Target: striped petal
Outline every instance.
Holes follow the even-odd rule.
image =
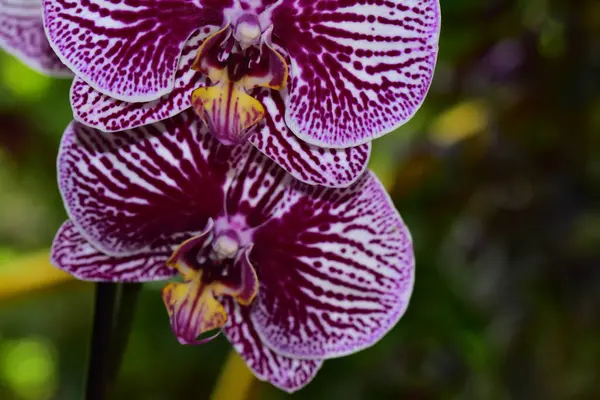
[[[274,352],[263,344],[257,333],[250,317],[249,308],[241,306],[226,298],[224,304],[229,317],[224,332],[236,350],[242,357],[257,378],[263,381],[267,381],[279,388],[290,393],[297,391],[309,383],[314,377],[322,365],[322,360],[303,360],[282,356]]]
[[[145,102],[132,103],[114,99],[97,91],[80,78],[75,78],[71,90],[71,102],[75,120],[94,128],[108,132],[115,132],[154,123],[178,114],[191,106],[191,92],[195,89],[206,85],[206,78],[199,72],[191,70],[192,65],[198,48],[204,37],[203,33],[190,38],[183,50],[178,69],[175,76],[175,84],[173,90],[156,100]]]
[[[284,120],[285,110],[285,104],[279,92],[264,90],[256,97],[261,101],[267,112],[265,122],[258,127],[255,134],[249,136],[249,141],[257,148],[297,179],[306,183],[334,187],[345,187],[355,182],[366,169],[369,159],[371,148],[371,143],[345,149],[325,149],[308,144],[298,139],[287,127]]]
[[[440,26],[439,0],[411,0],[367,1],[318,0],[312,1],[291,0],[282,2],[272,13],[274,41],[286,50],[291,60],[290,96],[287,102],[286,121],[291,130],[306,142],[325,147],[350,147],[369,141],[390,132],[410,119],[422,104],[431,82],[437,55]]]
[[[267,189],[279,199],[264,201],[272,218],[255,233],[252,261],[259,271],[260,289],[251,314],[257,332],[264,342],[277,353],[291,357],[323,359],[347,355],[372,345],[394,326],[406,310],[412,290],[414,278],[414,259],[410,234],[381,184],[372,174],[366,174],[350,188],[335,190],[289,182],[283,194]],[[262,193],[250,188],[247,193]]]
[[[59,187],[70,219],[94,246],[107,254],[120,255],[139,252],[155,241],[167,238],[178,232],[194,232],[202,230],[210,217],[215,217],[223,212],[223,199],[231,165],[237,162],[235,155],[236,148],[224,148],[200,127],[200,123],[191,113],[182,113],[176,117],[157,124],[109,135],[73,122],[67,129],[62,140],[58,162]]]
[[[31,68],[45,74],[60,77],[68,77],[72,75],[68,68],[61,62],[49,45],[44,31],[42,15],[42,0],[0,0],[0,47],[14,55]]]
[[[414,282],[414,258],[410,234],[380,182],[370,173],[365,174],[351,187],[334,189],[303,184],[291,177],[258,152],[252,151],[238,164],[237,173],[227,192],[226,207],[230,221],[242,221],[253,230],[253,248],[250,259],[257,272],[260,284],[257,298],[253,304],[251,314],[257,334],[276,353],[294,358],[322,359],[347,355],[372,345],[380,339],[396,324],[407,308]]]
[[[116,99],[133,102],[156,100],[174,88],[176,71],[185,42],[199,27],[206,36],[223,21],[222,12],[209,0],[107,0],[71,2],[67,0],[44,0],[44,22],[50,43],[62,61],[81,78],[98,91]],[[211,9],[203,8],[203,3],[210,3]]]
[[[273,219],[279,217],[274,212],[285,196],[291,183],[295,180],[276,164],[266,157],[256,149],[249,146],[250,150],[246,153],[244,158],[237,163],[235,173],[226,194],[226,208],[229,219],[243,221],[235,224],[253,229],[261,226]],[[257,270],[260,279],[260,265],[255,265],[252,255],[250,260]],[[248,242],[256,244],[255,239],[249,239]],[[254,249],[251,254],[254,254]]]
[[[57,267],[71,274],[79,279],[89,281],[124,282],[138,282],[167,279],[174,275],[175,271],[167,267],[165,263],[171,252],[173,247],[166,243],[154,247],[138,254],[121,257],[114,257],[106,255],[94,247],[90,243],[75,227],[71,221],[67,221],[60,228],[53,242],[51,254],[51,262]]]

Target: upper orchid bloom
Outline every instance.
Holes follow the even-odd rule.
[[[49,45],[44,30],[42,16],[42,0],[0,0],[0,47],[15,56],[32,69],[47,75],[59,77],[68,77],[72,75],[68,68],[61,62]]]
[[[71,124],[63,137],[58,161],[60,190],[70,219],[60,230],[53,243],[52,263],[83,280],[137,282],[182,277],[164,288],[163,297],[175,335],[181,343],[201,343],[211,339],[222,330],[257,377],[288,391],[298,390],[312,379],[324,359],[347,355],[375,344],[395,325],[406,309],[414,283],[414,261],[410,234],[378,180],[367,172],[352,186],[340,190],[307,185],[296,180],[250,145],[224,146],[214,139],[190,110],[166,121],[110,136],[77,123]]]
[[[302,1],[298,0],[144,0],[79,2],[74,4],[65,0],[45,0],[45,25],[51,44],[61,58],[77,75],[70,95],[75,119],[89,126],[106,131],[118,131],[156,122],[192,107],[220,141],[227,144],[248,141],[298,179],[308,183],[339,187],[347,186],[360,176],[364,168],[346,168],[348,160],[365,167],[371,140],[391,131],[408,120],[422,104],[430,84],[437,56],[440,16],[438,0],[345,1],[339,0]],[[337,161],[322,160],[330,155]],[[348,170],[336,175],[339,168]]]

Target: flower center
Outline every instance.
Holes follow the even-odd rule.
[[[167,265],[178,270],[185,282],[167,284],[163,290],[162,296],[169,314],[172,328],[179,341],[183,344],[201,344],[215,338],[227,321],[227,312],[218,300],[218,296],[230,296],[243,305],[249,305],[257,294],[258,288],[258,279],[255,271],[249,260],[252,245],[241,248],[236,236],[232,234],[220,234],[215,238],[211,230],[183,242],[169,259]],[[202,339],[197,339],[201,334],[218,329],[217,333]]]
[[[278,90],[286,87],[288,75],[288,67],[283,56],[273,49],[271,38],[272,27],[262,31],[257,15],[251,14],[244,14],[236,20],[235,25],[229,24],[206,39],[200,47],[192,68],[206,74],[212,82],[212,86],[199,88],[192,92],[192,105],[197,113],[221,142],[228,145],[240,143],[246,139],[249,129],[263,119],[265,111],[261,103],[247,93],[258,86]]]

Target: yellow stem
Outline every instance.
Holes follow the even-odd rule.
[[[233,350],[231,350],[211,396],[211,400],[248,400],[250,396],[252,385],[254,381],[254,376],[240,356]]]
[[[11,298],[30,293],[30,292],[50,287],[73,280],[70,275],[58,269],[49,263],[49,251],[41,251],[39,252],[16,258],[0,264],[0,300]]]

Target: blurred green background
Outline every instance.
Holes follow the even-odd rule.
[[[594,0],[442,0],[443,24],[436,77],[423,108],[409,124],[375,142],[372,167],[384,181],[413,234],[417,260],[417,277],[414,296],[406,316],[378,345],[355,355],[327,362],[312,383],[293,397],[304,399],[600,399],[600,1]],[[5,54],[0,54],[0,266],[33,251],[47,248],[65,215],[55,183],[55,159],[60,135],[71,117],[68,98],[69,82],[42,77]],[[73,282],[0,302],[0,400],[77,399],[81,390],[91,323],[93,285]],[[157,286],[145,286],[116,393],[117,399],[207,399],[230,348],[224,337],[202,347],[181,347],[172,335]],[[256,383],[251,396],[257,399],[284,399],[288,395],[266,384]]]

